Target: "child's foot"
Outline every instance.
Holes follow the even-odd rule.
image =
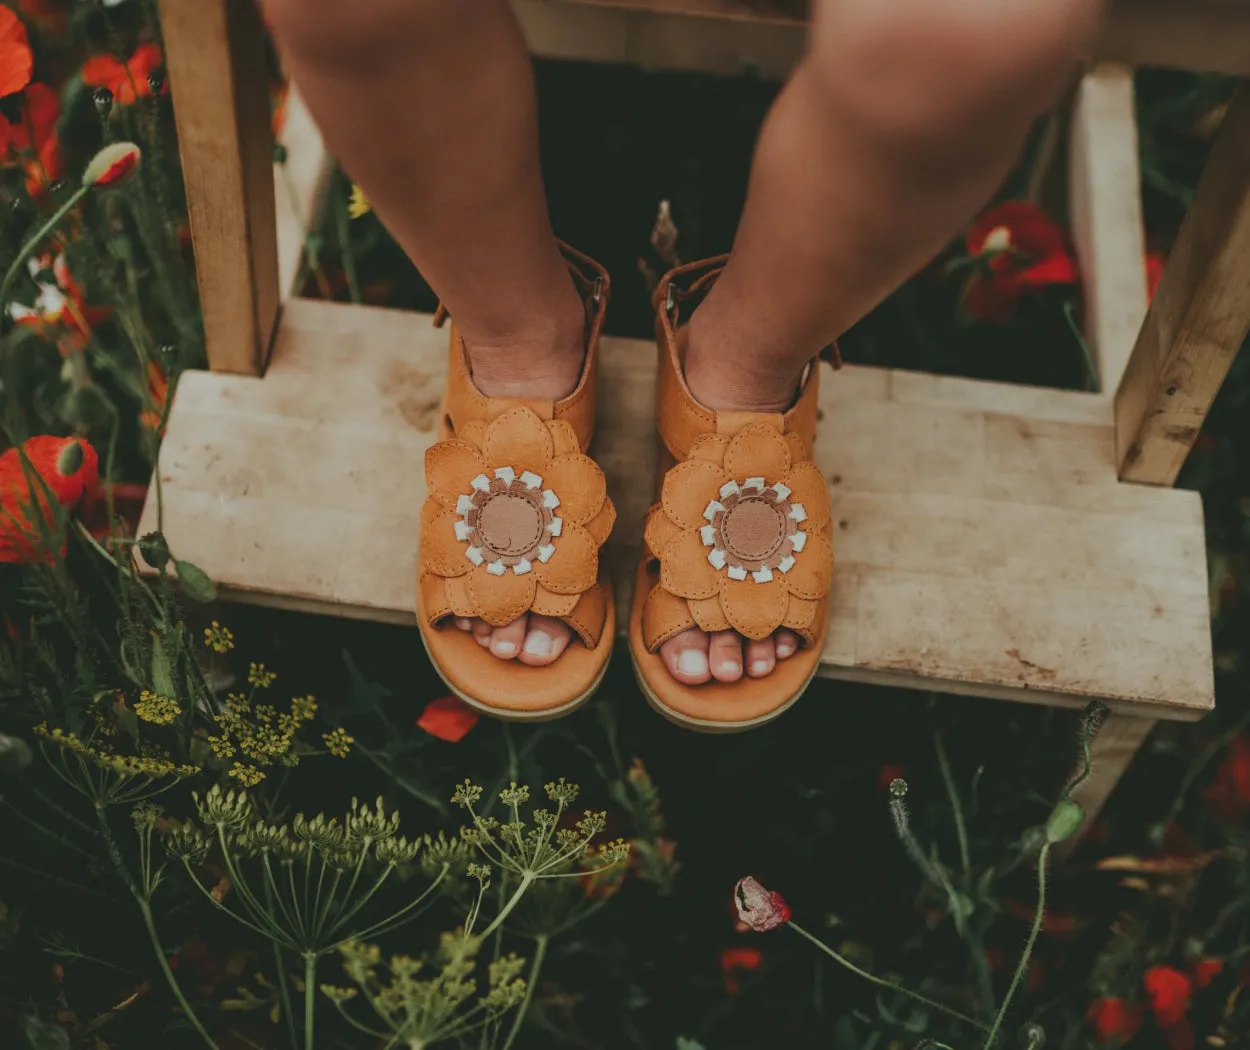
[[[585,354],[585,313],[575,293],[563,322],[556,321],[546,329],[508,338],[506,346],[491,346],[489,340],[464,336],[475,384],[482,393],[494,397],[538,398],[558,400],[570,394],[577,386]],[[532,612],[502,627],[493,627],[481,619],[458,617],[453,621],[460,630],[471,632],[479,644],[501,660],[515,660],[534,667],[551,664],[563,653],[571,638],[571,629],[564,621]]]
[[[686,685],[698,685],[713,680],[724,683],[736,682],[743,677],[762,678],[771,673],[779,661],[787,659],[798,650],[800,641],[796,632],[783,628],[763,640],[748,639],[731,630],[712,632],[690,629],[677,634],[660,647],[660,655],[672,678]],[[691,324],[691,338],[684,369],[688,386],[699,403],[710,409],[762,412],[781,412],[791,406],[800,376],[784,377],[771,368],[758,378],[737,373],[729,374],[712,359],[698,353],[697,313]]]

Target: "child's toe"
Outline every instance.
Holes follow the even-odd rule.
[[[565,649],[571,637],[571,629],[567,624],[556,618],[535,614],[530,614],[527,629],[518,659],[525,664],[533,666],[545,666],[555,661]]]
[[[490,650],[493,655],[501,659],[514,659],[520,651],[526,632],[527,617],[523,616],[505,626],[496,628],[492,632],[490,640]]]
[[[761,640],[748,640],[745,649],[746,672],[750,677],[757,678],[766,676],[774,670],[776,660],[775,653],[774,640],[772,636]]]
[[[661,645],[660,655],[670,675],[677,681],[686,685],[698,685],[708,681],[710,677],[708,656],[709,634],[695,628],[691,628],[676,635]]]
[[[718,682],[731,683],[740,679],[743,672],[742,638],[734,631],[718,631],[710,635],[708,658],[712,675]]]

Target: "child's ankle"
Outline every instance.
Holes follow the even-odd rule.
[[[726,353],[728,340],[716,332],[712,324],[700,323],[700,313],[696,312],[688,325],[684,372],[687,384],[696,400],[706,408],[721,411],[784,412],[794,402],[800,375],[789,375],[768,358],[761,359],[756,368],[740,365],[736,355]]]
[[[584,363],[586,329],[585,310],[571,287],[572,294],[551,314],[524,319],[510,331],[502,333],[477,332],[462,325],[461,330],[469,359],[474,383],[483,394],[494,397],[527,397],[559,400],[569,395],[576,388]]]

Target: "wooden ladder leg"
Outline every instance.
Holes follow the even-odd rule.
[[[195,255],[208,358],[212,370],[258,375],[264,369],[280,306],[271,124],[264,31],[255,0],[159,0]]]
[[[1250,281],[1246,280],[1250,257],[1250,86],[1242,85],[1231,102],[1115,396],[1115,419],[1120,479],[1165,487],[1174,483],[1216,395],[1250,329]]]

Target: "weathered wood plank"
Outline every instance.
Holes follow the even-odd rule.
[[[1069,168],[1069,215],[1084,288],[1085,332],[1094,351],[1101,390],[1114,392],[1118,386],[1147,310],[1147,288],[1144,262],[1145,250],[1132,69],[1117,65],[1100,65],[1083,78],[1077,93],[1070,129]]]
[[[280,306],[270,114],[263,26],[254,0],[161,0],[162,29],[171,82],[210,367],[219,371],[258,374],[263,368]]]
[[[1096,395],[851,367],[825,373],[817,460],[829,481],[834,505],[837,570],[822,675],[1077,707],[1098,696],[1122,712],[1172,719],[1196,718],[1211,707],[1212,674],[1201,505],[1195,493],[1122,485],[1117,480],[1110,400]],[[174,550],[211,573],[226,598],[412,624],[418,513],[424,495],[422,457],[435,438],[446,367],[446,333],[432,329],[425,315],[295,299],[287,304],[266,378],[186,373],[179,386],[160,460],[167,535]],[[603,346],[600,419],[595,451],[607,474],[619,519],[608,553],[623,608],[639,551],[642,518],[654,492],[653,346],[611,338]]]
[[[1221,385],[1250,328],[1250,165],[1250,88],[1241,87],[1230,105],[1116,394],[1115,409],[1120,475],[1124,480],[1157,485],[1173,484]]]

